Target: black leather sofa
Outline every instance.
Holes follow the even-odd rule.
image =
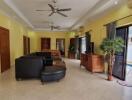
[[[66,69],[64,68],[55,68],[53,65],[53,60],[50,52],[34,52],[36,53],[31,53],[31,54],[20,57],[15,60],[15,74],[16,80],[33,78],[37,78],[41,79],[42,82],[46,81],[50,81],[48,80],[53,81],[58,80],[64,77],[65,75],[65,73]]]
[[[48,53],[44,52],[46,53],[40,52],[34,52],[36,53],[32,53],[28,55],[26,55],[16,59],[15,62],[15,76],[17,80],[19,79],[34,78],[40,78],[40,74],[43,69],[44,71],[45,66],[52,66],[53,62],[53,60],[51,54],[52,53],[46,52]]]
[[[65,67],[61,67],[53,66],[55,67],[51,66],[45,67],[45,70],[42,71],[41,74],[41,80],[42,84],[45,82],[58,81],[64,77],[66,73],[66,68]]]
[[[43,57],[41,58],[45,61],[44,65],[47,66],[51,66],[53,63],[53,57],[51,56],[51,52],[34,52],[36,53],[32,53],[26,56],[32,56]]]
[[[40,76],[40,74],[44,67],[43,63],[44,65],[44,63],[43,59],[41,57],[37,57],[33,56],[35,57],[31,57],[27,56],[29,57],[21,57],[16,59],[15,62],[15,74],[16,80],[22,79],[33,78],[39,78]]]

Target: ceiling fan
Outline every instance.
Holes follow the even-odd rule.
[[[60,30],[60,26],[55,26],[54,25],[50,26],[51,28],[51,30],[58,29],[56,30]]]
[[[53,30],[55,29],[60,30],[62,28],[58,25],[54,25],[56,24],[53,22],[47,22],[49,23],[44,25],[46,26],[43,28],[47,28]]]
[[[59,9],[56,5],[57,1],[55,0],[53,0],[54,5],[50,4],[47,5],[52,9],[50,10],[35,10],[38,11],[53,11],[48,15],[51,16],[55,13],[59,14],[65,17],[69,17],[61,12],[67,11],[71,11],[71,8]]]

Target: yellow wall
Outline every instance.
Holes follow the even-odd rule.
[[[56,50],[56,38],[64,38],[65,40],[65,54],[67,57],[67,54],[69,43],[68,33],[66,32],[29,32],[28,36],[31,38],[31,44],[30,44],[32,49],[31,52],[38,51],[42,50],[41,49],[41,39],[39,38],[44,37],[52,38],[51,39],[51,49]]]
[[[40,47],[38,46],[40,46],[39,42],[39,38],[37,34],[33,31],[29,30],[31,31],[28,31],[28,35],[30,38],[30,52],[33,52],[40,51]]]
[[[27,28],[26,28],[22,25],[16,21],[8,17],[1,13],[0,14],[0,26],[8,29],[9,30],[10,40],[10,51],[11,61],[11,65],[14,65],[15,59],[16,58],[22,55],[23,55],[23,35],[27,35],[28,31]]]
[[[117,9],[114,9],[106,14],[106,15],[85,25],[85,32],[91,30],[92,30],[91,33],[91,38],[92,40],[95,44],[95,52],[97,53],[101,53],[99,47],[99,46],[102,41],[102,39],[106,37],[106,29],[103,25],[115,20],[116,20],[129,15],[132,14],[132,9],[130,9],[125,5],[123,5],[123,6]],[[132,23],[132,17],[130,17],[123,20],[119,21],[118,20],[117,26],[121,26],[127,24]]]
[[[16,58],[22,55],[23,55],[23,35],[28,35],[30,38],[31,43],[30,41],[31,52],[40,51],[40,38],[43,37],[50,37],[51,39],[51,49],[56,49],[56,38],[65,38],[66,56],[67,56],[68,49],[69,43],[70,38],[75,36],[76,35],[68,32],[38,32],[30,31],[25,27],[15,20],[12,19],[8,17],[1,13],[0,14],[0,26],[4,27],[10,30],[10,45],[11,59],[11,63],[13,66],[15,59]],[[103,25],[110,22],[115,20],[126,16],[132,14],[132,9],[130,9],[125,5],[117,9],[115,9],[104,16],[93,21],[85,25],[85,32],[89,30],[92,30],[91,34],[92,38],[92,40],[95,44],[95,49],[96,53],[100,53],[100,51],[99,46],[103,38],[106,37],[106,30],[104,26]],[[132,17],[129,17],[129,18],[122,20],[118,22],[118,26],[123,25],[130,23],[132,23]]]

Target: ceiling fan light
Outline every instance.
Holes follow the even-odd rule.
[[[118,4],[118,0],[117,0],[113,3],[116,5]]]

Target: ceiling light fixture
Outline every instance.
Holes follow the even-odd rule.
[[[116,5],[118,4],[118,1],[117,0],[113,3]]]

